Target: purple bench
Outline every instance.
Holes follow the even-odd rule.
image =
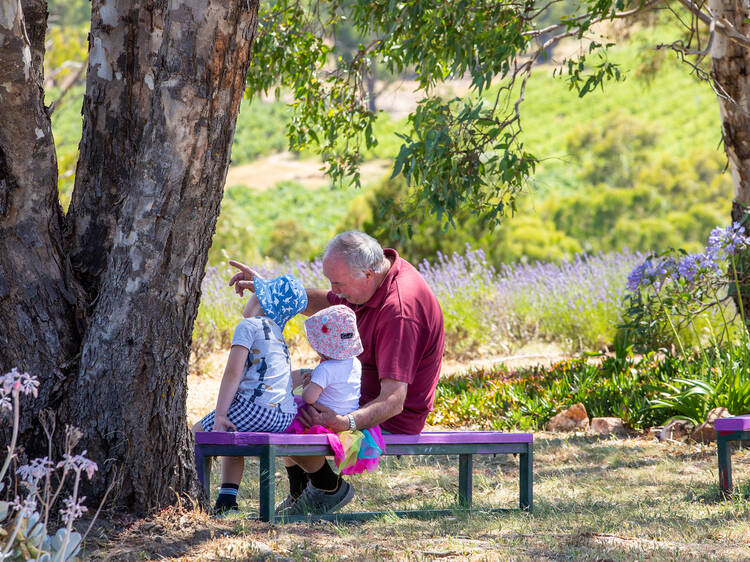
[[[750,441],[750,415],[716,419],[714,425],[717,432],[717,446],[720,490],[725,495],[731,494],[732,489],[732,478],[731,455],[728,445],[729,441]]]
[[[461,510],[471,510],[472,492],[472,456],[479,454],[518,454],[520,471],[519,483],[520,495],[519,505],[522,510],[532,511],[533,473],[533,434],[527,433],[479,432],[427,432],[415,435],[388,434],[383,436],[386,446],[385,455],[414,455],[457,454],[459,459],[458,505]],[[273,522],[275,495],[274,485],[275,461],[276,456],[333,456],[325,435],[309,435],[266,433],[200,432],[196,434],[195,455],[198,476],[206,491],[210,496],[211,457],[222,456],[247,456],[258,457],[260,462],[260,502],[259,515],[261,521]],[[363,520],[384,514],[379,512],[369,513],[336,513],[313,517],[331,520]],[[399,516],[431,517],[454,513],[456,510],[411,510],[394,512]],[[285,521],[306,520],[312,516],[294,516]]]

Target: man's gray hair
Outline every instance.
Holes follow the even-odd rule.
[[[323,260],[332,255],[344,260],[355,277],[362,277],[367,270],[371,269],[376,273],[382,273],[387,270],[388,264],[381,246],[374,238],[361,231],[352,230],[338,234],[329,242],[323,256]]]

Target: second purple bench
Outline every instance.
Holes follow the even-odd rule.
[[[520,471],[519,482],[519,505],[521,509],[531,511],[533,496],[533,433],[476,432],[427,432],[416,435],[383,434],[386,447],[385,455],[414,455],[457,454],[459,463],[458,509],[470,510],[472,499],[472,455],[485,454],[518,454]],[[276,457],[293,456],[333,456],[325,435],[309,435],[265,433],[203,432],[196,434],[195,455],[198,476],[206,491],[210,496],[211,457],[224,456],[245,456],[258,457],[260,462],[259,482],[260,486],[259,516],[261,521],[274,522],[275,485],[274,478]],[[311,517],[332,520],[363,520],[382,515],[382,512],[336,513]],[[399,516],[432,517],[452,513],[456,510],[412,510],[393,512]],[[307,520],[311,516],[295,516],[285,521]]]
[[[731,494],[732,488],[732,476],[731,453],[728,445],[730,441],[750,441],[750,415],[741,416],[715,419],[714,426],[717,432],[717,445],[720,491],[725,495]]]

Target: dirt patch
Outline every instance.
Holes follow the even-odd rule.
[[[248,164],[230,167],[225,185],[229,187],[240,185],[259,190],[266,190],[272,188],[280,181],[294,181],[309,189],[314,189],[331,186],[331,180],[325,173],[322,163],[318,160],[310,159],[299,159],[294,154],[287,152],[282,152],[260,158]],[[372,160],[362,164],[360,168],[362,177],[365,181],[369,178],[380,178],[390,171],[391,162],[386,160]]]
[[[516,369],[536,365],[547,366],[570,357],[557,345],[544,343],[535,343],[525,346],[513,355],[492,355],[466,361],[459,361],[444,359],[442,366],[441,375],[446,376],[467,371],[471,369],[491,368],[502,363],[509,369]],[[193,372],[188,375],[187,418],[190,427],[215,407],[221,379],[228,355],[228,350],[219,350],[209,355],[202,363],[202,374]],[[294,346],[291,350],[292,365],[294,369],[303,367],[312,368],[316,363],[316,355],[307,344]]]

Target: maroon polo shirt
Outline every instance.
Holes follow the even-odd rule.
[[[366,304],[355,305],[329,291],[327,300],[332,304],[344,304],[355,312],[359,331],[364,350],[359,356],[362,367],[362,377],[360,406],[370,402],[380,394],[380,379],[389,378],[408,384],[403,412],[380,424],[382,428],[392,433],[416,434],[422,431],[427,416],[433,407],[435,390],[439,378],[444,345],[444,329],[442,312],[437,299],[419,273],[411,264],[399,257],[394,249],[385,249],[385,255],[394,263],[381,285]]]

